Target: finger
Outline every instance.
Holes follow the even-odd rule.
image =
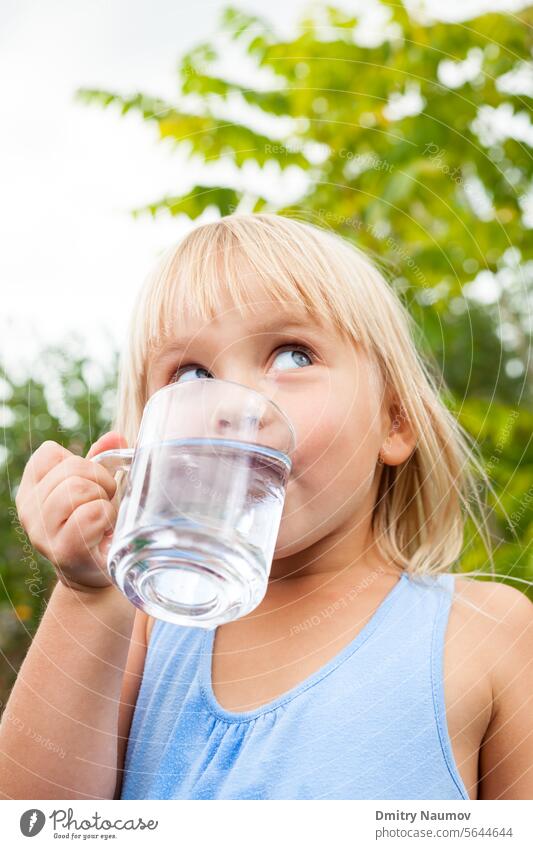
[[[113,540],[113,530],[106,530],[103,537],[101,541],[98,545],[98,550],[101,556],[102,563],[107,563],[108,553]]]
[[[89,459],[101,452],[117,448],[123,448],[128,447],[126,439],[122,435],[115,431],[111,431],[104,434],[92,445],[85,458]]]
[[[23,487],[32,486],[36,486],[48,472],[52,468],[67,457],[74,455],[60,444],[51,440],[47,440],[41,444],[37,450],[32,454],[25,467],[19,486],[19,492]]]
[[[109,500],[107,492],[101,485],[80,476],[72,476],[62,481],[51,491],[42,504],[42,514],[46,519],[46,524],[50,531],[57,531],[79,506],[94,500]]]
[[[57,548],[64,563],[70,563],[75,566],[76,557],[80,555],[80,546],[87,550],[91,550],[100,543],[104,536],[106,531],[111,531],[115,526],[117,510],[108,500],[96,500],[79,506],[65,523],[57,536]]]
[[[55,488],[64,481],[74,477],[80,477],[97,484],[103,488],[111,500],[116,490],[116,481],[109,471],[99,464],[91,462],[85,458],[72,455],[49,471],[48,475],[42,480],[39,489],[39,498],[42,504]]]

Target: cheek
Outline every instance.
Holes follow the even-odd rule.
[[[375,460],[379,447],[371,426],[354,410],[343,423],[343,415],[330,408],[329,412],[308,429],[293,457],[293,471],[289,479],[283,517],[276,547],[277,557],[286,557],[299,551],[323,537],[343,522],[348,520],[366,503],[370,495],[375,477]]]
[[[331,397],[329,403],[320,409],[318,405],[311,405],[309,413],[300,421],[298,431],[300,438],[293,455],[293,476],[303,483],[313,486],[323,485],[334,476],[339,480],[347,478],[352,482],[365,479],[374,467],[381,443],[380,424],[376,409],[368,401],[368,396],[355,398],[338,400]]]

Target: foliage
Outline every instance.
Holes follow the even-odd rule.
[[[33,548],[18,518],[15,506],[16,491],[26,464],[33,452],[46,440],[54,440],[76,454],[85,455],[97,437],[108,429],[117,368],[117,355],[107,370],[98,368],[79,352],[74,355],[69,349],[51,348],[41,354],[39,371],[44,377],[32,376],[18,382],[3,367],[0,371],[0,384],[3,406],[4,437],[1,460],[0,492],[0,648],[3,658],[0,668],[0,702],[4,701],[37,626],[55,581],[55,573],[50,563]],[[54,379],[45,379],[44,375],[52,375]]]
[[[513,93],[512,73],[530,58],[533,8],[516,15],[486,14],[461,24],[424,23],[408,17],[402,2],[382,2],[390,17],[382,42],[374,47],[358,43],[358,18],[329,6],[303,18],[295,37],[283,41],[265,20],[231,7],[222,15],[220,36],[212,43],[200,44],[182,57],[178,69],[178,95],[174,104],[139,92],[131,95],[80,88],[79,99],[138,113],[158,127],[160,139],[187,150],[192,160],[205,164],[206,180],[183,194],[157,199],[137,212],[183,214],[194,220],[213,206],[223,216],[235,209],[274,210],[319,222],[353,239],[379,260],[423,329],[421,346],[438,357],[448,384],[460,395],[492,397],[496,365],[498,398],[512,405],[532,399],[533,360],[528,355],[527,297],[531,294],[533,240],[523,222],[533,171],[528,144],[511,134],[512,119],[527,123],[532,94]],[[278,185],[286,178],[304,186],[290,205],[256,187]],[[489,306],[480,306],[469,294],[469,287],[489,286],[501,295]],[[230,50],[237,51],[247,84],[223,68]],[[222,162],[231,167],[229,186],[207,179]]]

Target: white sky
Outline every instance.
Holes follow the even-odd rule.
[[[3,83],[2,97],[3,129],[0,138],[0,215],[1,357],[12,369],[31,368],[43,344],[60,341],[72,331],[84,339],[91,356],[106,358],[109,345],[121,346],[133,300],[158,252],[179,238],[191,225],[166,216],[132,219],[129,210],[169,193],[185,192],[199,178],[177,153],[156,142],[157,130],[135,115],[119,116],[116,111],[74,103],[73,94],[78,87],[100,87],[127,93],[139,90],[172,100],[175,95],[174,68],[181,53],[213,34],[224,2],[201,0],[186,5],[178,0],[90,0],[50,0],[40,4],[30,0],[3,0],[0,12],[0,79]],[[233,0],[232,5],[269,15],[278,30],[287,32],[308,3],[298,0],[268,0]],[[450,17],[467,17],[486,8],[519,9],[524,3],[447,0],[446,9]],[[368,4],[344,0],[336,5],[353,10]]]

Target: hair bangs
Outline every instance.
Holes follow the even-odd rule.
[[[349,317],[364,316],[366,311],[350,302],[345,293],[350,292],[352,299],[357,298],[357,289],[346,285],[346,272],[340,256],[338,262],[327,262],[322,247],[312,231],[301,230],[301,225],[290,220],[265,214],[252,217],[235,215],[198,227],[165,253],[152,274],[147,290],[147,296],[138,314],[142,323],[137,341],[143,352],[143,357],[148,356],[169,338],[175,329],[175,318],[208,323],[222,312],[223,299],[227,297],[240,314],[264,311],[266,302],[274,300],[282,306],[292,303],[302,306],[310,316],[335,325],[343,333],[349,332],[355,341],[365,340],[369,347],[368,332],[355,320],[347,327]],[[250,299],[249,281],[264,292],[264,297]],[[285,232],[280,222],[290,225]],[[270,219],[277,218],[273,227]]]

